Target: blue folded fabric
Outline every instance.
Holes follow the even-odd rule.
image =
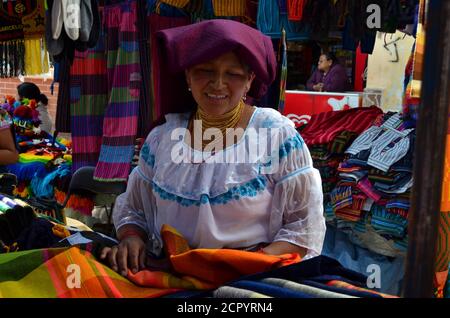
[[[303,292],[296,291],[282,287],[266,283],[246,280],[242,280],[233,283],[228,286],[230,286],[252,291],[276,298],[316,298]]]

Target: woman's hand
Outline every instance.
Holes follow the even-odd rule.
[[[313,88],[315,91],[319,91],[319,92],[323,91],[323,85],[324,87],[323,83],[319,83],[315,85],[314,84]]]
[[[307,251],[307,249],[284,241],[276,241],[265,247],[262,250],[263,253],[271,255],[280,255],[290,253],[298,253],[302,258],[306,255]]]
[[[111,247],[113,248],[105,247],[102,251],[100,258],[103,259],[107,259],[110,265],[113,270],[119,273],[123,276],[127,276],[128,270],[129,269],[134,273],[138,272],[146,267],[146,249],[145,242],[138,236],[129,236],[120,241],[118,245]]]

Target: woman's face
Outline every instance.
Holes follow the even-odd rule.
[[[318,69],[321,71],[326,72],[330,69],[333,62],[332,61],[327,59],[326,54],[325,56],[324,54],[320,56],[318,63]]]
[[[242,98],[248,91],[254,78],[254,74],[249,72],[245,66],[241,63],[236,54],[232,52],[228,52],[214,59],[204,63],[196,65],[185,71],[188,85],[196,102],[203,110],[212,115],[220,115],[225,113],[236,107]]]

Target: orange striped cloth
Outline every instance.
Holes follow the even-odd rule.
[[[246,12],[246,4],[245,0],[212,0],[212,4],[214,13],[214,15],[218,17],[223,16],[229,16],[227,17],[236,16],[244,16]]]
[[[185,239],[175,230],[168,226],[163,226],[162,233],[166,253],[170,254],[171,272],[144,270],[135,274],[129,271],[128,278],[123,277],[95,259],[93,249],[94,245],[88,243],[82,250],[78,247],[44,249],[0,254],[0,297],[11,298],[27,298],[31,297],[52,298],[148,298],[159,297],[182,290],[191,289],[211,289],[244,275],[262,272],[301,261],[298,254],[289,254],[277,256],[265,255],[261,253],[222,249],[190,249]]]
[[[177,291],[177,289],[145,288],[137,286],[96,260],[90,251],[82,250],[76,246],[68,248],[56,248],[0,254],[0,298],[112,298],[160,297]]]
[[[185,239],[172,227],[164,225],[161,232],[165,248],[166,255],[169,255],[169,259],[173,272],[170,273],[146,270],[141,271],[135,274],[129,271],[128,278],[135,283],[141,286],[163,288],[204,289],[212,289],[232,280],[236,279],[244,275],[254,274],[267,271],[284,266],[299,262],[301,257],[297,254],[286,254],[277,256],[245,251],[228,249],[190,249]]]

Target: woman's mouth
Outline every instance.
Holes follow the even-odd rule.
[[[205,95],[209,98],[210,98],[214,100],[223,100],[227,98],[227,95],[221,94],[220,95],[216,94],[212,94],[206,93]]]

